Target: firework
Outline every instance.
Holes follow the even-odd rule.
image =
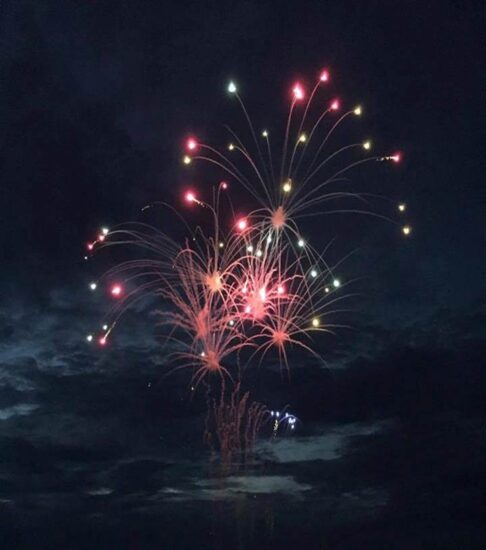
[[[299,221],[310,215],[350,212],[375,215],[401,226],[402,235],[410,235],[412,226],[400,224],[384,214],[363,208],[373,194],[352,192],[348,188],[350,173],[359,166],[375,162],[399,162],[402,154],[370,155],[372,144],[368,138],[332,149],[335,138],[349,118],[362,116],[363,107],[358,104],[342,112],[343,102],[336,98],[317,100],[330,80],[330,72],[323,69],[310,93],[300,81],[292,85],[290,104],[279,155],[267,129],[257,133],[235,83],[230,81],[227,90],[240,106],[248,127],[249,143],[229,128],[231,142],[225,147],[217,148],[192,135],[185,140],[183,163],[192,167],[202,161],[218,167],[226,179],[214,185],[211,194],[193,188],[183,191],[183,203],[207,212],[207,225],[193,229],[183,216],[177,215],[187,236],[180,244],[168,235],[143,223],[111,229],[102,227],[96,238],[87,245],[89,255],[108,246],[137,247],[144,257],[125,261],[107,272],[100,280],[91,282],[91,291],[106,284],[114,304],[98,343],[104,347],[121,315],[135,302],[148,294],[160,298],[159,323],[166,328],[165,337],[172,350],[167,359],[174,368],[189,368],[193,370],[192,386],[195,390],[202,381],[220,380],[220,398],[210,400],[208,408],[213,428],[206,430],[207,438],[215,440],[224,459],[229,460],[236,453],[249,451],[267,413],[265,406],[249,402],[249,393],[240,393],[241,378],[245,365],[262,362],[271,351],[282,366],[289,368],[288,350],[295,347],[316,355],[312,335],[332,331],[337,325],[330,322],[341,301],[348,297],[335,273],[337,266],[329,266],[325,259],[328,247],[312,246],[301,232]],[[227,182],[236,184],[237,200],[243,195],[255,205],[251,211],[236,213]],[[285,422],[292,430],[295,426],[296,417],[286,413]],[[400,203],[397,211],[402,215],[406,210],[405,203]],[[227,380],[233,382],[232,390],[226,391]],[[328,203],[340,206],[323,209]],[[91,333],[86,340],[97,341]],[[276,419],[276,434],[281,421]]]

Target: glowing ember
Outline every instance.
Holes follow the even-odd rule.
[[[193,138],[189,138],[186,143],[186,146],[189,151],[194,151],[197,147],[197,141]]]
[[[293,88],[292,90],[294,97],[295,100],[301,100],[303,99],[305,94],[304,91],[303,87],[298,83],[296,83]]]
[[[112,286],[110,291],[112,295],[112,296],[117,297],[121,296],[122,293],[122,289],[121,285],[117,284],[116,284]]]

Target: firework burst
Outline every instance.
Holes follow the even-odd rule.
[[[199,226],[194,229],[179,213],[180,223],[187,236],[182,243],[146,224],[133,224],[111,230],[103,227],[95,240],[88,243],[88,254],[109,246],[137,247],[144,256],[121,263],[90,284],[91,291],[107,284],[114,303],[108,324],[98,340],[101,345],[105,345],[120,317],[135,301],[148,294],[160,298],[159,323],[166,327],[165,337],[172,350],[168,360],[177,368],[190,368],[193,372],[192,387],[217,377],[221,384],[220,398],[209,403],[213,429],[207,430],[226,459],[236,452],[250,449],[265,416],[265,407],[249,401],[249,393],[240,393],[242,369],[246,364],[261,363],[271,351],[281,364],[288,368],[288,352],[291,347],[315,354],[312,335],[332,331],[337,325],[330,322],[340,302],[348,296],[325,258],[327,247],[312,246],[301,234],[300,222],[304,217],[341,212],[351,212],[377,216],[400,225],[384,213],[368,210],[366,206],[373,194],[349,191],[349,176],[356,168],[368,163],[401,161],[400,153],[371,155],[371,140],[363,139],[332,149],[335,138],[350,118],[362,116],[363,108],[359,105],[343,110],[341,101],[334,97],[320,98],[330,81],[330,72],[323,69],[309,93],[300,81],[291,87],[289,110],[282,139],[274,143],[268,130],[257,132],[234,82],[229,83],[227,90],[240,106],[248,127],[248,143],[229,127],[230,143],[220,149],[191,135],[185,142],[183,164],[190,168],[202,161],[219,168],[227,179],[214,185],[211,193],[200,193],[194,189],[186,190],[183,196],[185,204],[206,211],[208,220],[206,230]],[[251,211],[236,216],[234,205],[242,196],[255,205]],[[400,203],[395,211],[401,216],[406,212],[405,203]],[[411,234],[411,225],[402,225],[403,236]],[[233,382],[233,390],[225,391],[227,379]],[[229,189],[234,187],[238,196],[232,200]],[[86,340],[97,341],[91,333]]]

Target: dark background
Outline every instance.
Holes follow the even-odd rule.
[[[486,304],[484,146],[484,5],[481,1],[161,2],[3,1],[0,6],[0,251],[0,542],[4,548],[299,548],[478,548],[484,545],[485,440],[484,369]],[[223,123],[242,124],[223,89],[229,77],[237,79],[258,128],[282,125],[290,84],[298,77],[310,83],[323,66],[331,69],[330,93],[349,105],[363,103],[366,115],[349,135],[371,136],[378,149],[405,153],[401,165],[373,173],[372,187],[396,200],[406,199],[413,235],[407,240],[384,223],[350,217],[317,221],[308,231],[337,237],[337,254],[360,251],[340,276],[364,276],[365,297],[357,301],[352,330],[326,342],[326,367],[304,356],[297,358],[290,383],[271,367],[255,378],[256,396],[273,408],[288,404],[301,421],[295,436],[259,445],[257,466],[222,479],[211,470],[201,438],[203,405],[189,398],[186,377],[162,377],[164,358],[157,341],[150,312],[141,308],[129,315],[114,342],[103,353],[86,345],[85,335],[102,322],[107,300],[89,294],[87,283],[99,273],[99,264],[83,262],[84,244],[101,225],[137,219],[147,201],[166,199],[176,204],[188,177],[180,164],[181,143],[189,131],[205,137],[220,136]]]

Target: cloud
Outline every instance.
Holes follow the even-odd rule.
[[[376,422],[378,423],[364,424],[354,423],[331,426],[314,426],[314,430],[322,431],[321,435],[303,437],[299,436],[278,438],[269,442],[261,443],[258,447],[258,453],[266,459],[272,460],[278,463],[290,463],[312,461],[329,461],[336,460],[342,457],[346,451],[349,439],[358,436],[363,436],[377,433],[390,426],[390,422]]]
[[[0,420],[6,420],[14,416],[21,416],[30,415],[34,411],[39,408],[38,404],[21,403],[23,404],[14,405],[6,408],[0,409]]]

